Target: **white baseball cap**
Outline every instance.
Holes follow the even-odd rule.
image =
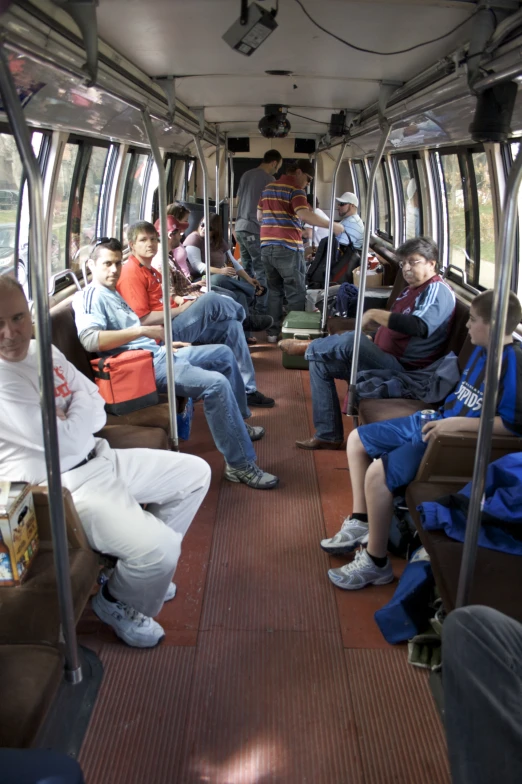
[[[358,208],[359,204],[359,200],[355,194],[351,192],[346,192],[340,197],[336,197],[336,201],[345,204],[352,204]]]

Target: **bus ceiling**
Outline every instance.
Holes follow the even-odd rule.
[[[331,114],[346,110],[351,137],[368,153],[375,149],[378,139],[378,99],[384,85],[390,86],[385,114],[394,125],[387,149],[454,143],[469,137],[468,126],[481,82],[517,78],[522,72],[518,34],[522,32],[522,11],[517,0],[499,0],[484,6],[468,0],[374,0],[340,3],[336,0],[287,0],[277,11],[275,28],[249,58],[242,55],[221,38],[240,15],[240,0],[179,0],[175,15],[168,0],[150,0],[146,5],[118,0],[101,0],[95,11],[99,37],[96,81],[93,85],[93,42],[86,37],[87,51],[79,29],[68,12],[68,0],[18,0],[1,17],[5,43],[12,55],[11,66],[28,121],[37,125],[94,134],[147,147],[147,139],[139,113],[144,107],[151,113],[160,147],[177,152],[194,151],[193,134],[198,134],[206,145],[224,144],[224,136],[259,136],[257,126],[267,103],[287,106],[292,136],[314,137],[325,150],[341,141],[328,133]],[[258,7],[269,11],[270,1],[260,0]]]

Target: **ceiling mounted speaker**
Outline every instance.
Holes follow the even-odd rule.
[[[227,146],[229,151],[235,153],[246,153],[250,152],[250,141],[249,137],[228,137],[227,142]]]
[[[481,142],[505,142],[510,133],[510,125],[517,94],[517,85],[514,81],[496,85],[486,90],[478,95],[474,119],[469,127],[469,131],[474,141]]]
[[[341,112],[336,114],[332,114],[331,117],[328,131],[330,136],[337,137],[341,137],[345,135],[348,130],[346,126],[346,116],[345,112]]]

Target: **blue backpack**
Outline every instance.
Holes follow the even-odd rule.
[[[405,641],[413,637],[428,628],[430,618],[433,614],[430,606],[432,598],[434,583],[429,557],[425,548],[421,547],[414,552],[401,577],[393,597],[389,603],[377,611],[374,616],[375,620],[387,642],[393,644]]]
[[[191,430],[191,426],[194,412],[194,406],[192,398],[189,397],[183,412],[177,414],[177,418],[178,436],[180,439],[185,441],[189,439]]]

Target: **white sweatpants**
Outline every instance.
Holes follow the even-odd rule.
[[[87,537],[93,549],[119,558],[109,584],[110,591],[113,596],[148,616],[154,616],[160,611],[166,591],[175,570],[181,550],[181,542],[208,490],[211,472],[207,463],[199,457],[161,450],[147,449],[134,449],[112,450],[104,439],[96,439],[96,457],[80,468],[62,474],[62,482],[71,492]],[[148,503],[147,512],[140,507],[140,503]]]

